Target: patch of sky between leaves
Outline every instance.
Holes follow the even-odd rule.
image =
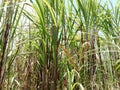
[[[111,8],[110,1],[113,6],[114,6],[118,3],[116,2],[120,2],[120,0],[97,0],[102,2],[100,3],[104,5],[107,1],[108,3],[108,7]],[[78,4],[76,2],[76,0],[74,0],[74,4]],[[74,5],[76,6],[78,5]],[[34,1],[35,0],[33,0],[33,1]],[[66,1],[67,1],[68,0],[66,0]]]

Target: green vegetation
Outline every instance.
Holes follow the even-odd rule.
[[[101,0],[32,0],[28,3],[21,0],[9,0],[0,4],[0,90],[120,90],[120,4],[119,0],[118,1],[114,7],[111,2],[107,1],[103,4]]]

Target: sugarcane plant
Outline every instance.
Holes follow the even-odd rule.
[[[11,1],[2,2],[0,9],[0,62],[0,89],[16,90],[79,90],[111,90],[120,88],[120,52],[119,53],[120,47],[120,11],[119,0],[117,2],[114,6],[111,1],[105,1],[104,4],[102,0],[25,0],[27,1],[17,0],[19,1],[9,0]]]

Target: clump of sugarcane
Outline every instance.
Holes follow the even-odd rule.
[[[10,27],[11,23],[11,15],[13,14],[9,14],[13,12],[11,12],[11,8],[7,8],[6,17],[5,26],[4,31],[3,44],[2,53],[0,63],[0,80],[1,78],[0,83],[0,87],[1,87],[4,77],[5,66],[6,62],[5,55],[7,44],[9,36]],[[12,3],[9,3],[10,6]]]

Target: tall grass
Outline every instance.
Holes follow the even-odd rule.
[[[120,31],[119,33],[120,19],[120,8],[119,6],[120,2],[118,1],[114,7],[109,0],[109,4],[106,2],[103,4],[101,0],[30,0],[30,2],[23,3],[19,1],[13,2],[14,1],[6,2],[2,2],[0,12],[0,38],[0,79],[0,89],[15,90],[77,90],[113,90],[120,89],[120,71],[120,51],[119,53],[120,46],[119,40]]]

